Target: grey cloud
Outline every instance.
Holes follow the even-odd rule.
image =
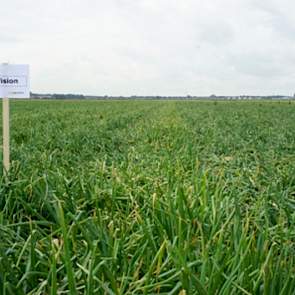
[[[7,34],[7,33],[0,32],[0,43],[3,44],[7,44],[5,45],[9,44],[9,46],[13,46],[14,45],[10,43],[17,43],[21,41],[21,39],[15,36]]]
[[[212,93],[221,94],[238,94],[246,92],[250,94],[264,94],[273,93],[276,89],[286,94],[294,92],[295,42],[295,20],[294,15],[295,3],[288,0],[223,0],[185,0],[102,0],[42,1],[29,0],[25,1],[11,0],[6,2],[0,13],[1,27],[5,24],[8,33],[0,33],[1,59],[19,63],[28,62],[31,66],[33,91],[48,92],[71,92],[118,95],[147,94],[178,95],[189,94],[207,95]]]
[[[235,71],[239,73],[256,77],[259,77],[264,79],[268,79],[272,77],[276,77],[284,75],[288,75],[291,73],[291,69],[285,64],[283,67],[279,58],[269,56],[253,54],[247,54],[241,55],[234,56],[228,61],[234,69]]]
[[[213,22],[202,26],[200,37],[201,42],[206,42],[210,43],[215,46],[221,45],[225,45],[233,41],[235,36],[234,35],[234,31],[232,28],[228,23],[224,22],[214,22],[214,19]]]

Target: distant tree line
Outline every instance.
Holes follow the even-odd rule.
[[[64,100],[69,99],[73,100],[78,99],[85,99],[108,100],[205,100],[203,99],[210,100],[255,100],[259,99],[266,100],[274,100],[295,99],[295,95],[293,96],[274,95],[266,96],[252,96],[248,95],[232,96],[218,96],[214,94],[207,96],[193,96],[189,95],[185,96],[139,96],[135,95],[131,96],[110,96],[106,95],[102,96],[88,96],[80,94],[39,94],[31,92],[30,97],[34,99],[49,99]]]
[[[31,91],[30,96],[31,98],[38,99],[62,99],[60,100],[67,99],[85,99],[85,96],[81,94],[47,94],[42,94],[32,93]]]

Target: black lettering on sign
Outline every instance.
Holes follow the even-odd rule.
[[[0,84],[13,84],[11,85],[16,84],[20,83],[19,82],[19,80],[15,78],[14,79],[10,78],[0,78]]]

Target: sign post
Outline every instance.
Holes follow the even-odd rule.
[[[4,96],[2,105],[3,111],[3,167],[4,173],[7,173],[9,171],[10,165],[10,150],[9,143],[10,139],[9,130],[9,100],[6,96],[5,98]]]
[[[8,173],[10,166],[10,146],[9,141],[10,141],[9,106],[9,98],[30,98],[29,77],[29,65],[19,65],[4,63],[0,65],[0,97],[2,97],[3,121],[3,170],[4,174]]]

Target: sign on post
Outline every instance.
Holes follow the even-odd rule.
[[[29,65],[4,64],[0,64],[0,97],[5,98],[30,98],[29,75]]]
[[[29,75],[29,65],[21,65],[4,63],[0,65],[0,97],[2,97],[3,123],[3,167],[4,173],[8,173],[10,166],[10,158],[9,135],[9,98],[30,98]]]

